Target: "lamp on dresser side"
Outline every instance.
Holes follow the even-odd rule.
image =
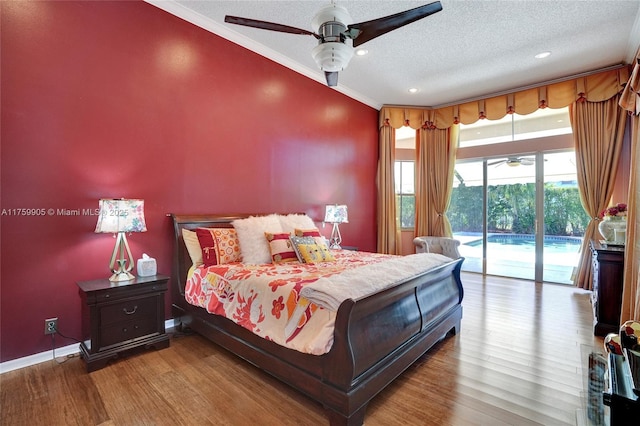
[[[339,229],[339,223],[348,223],[348,213],[346,205],[341,205],[336,204],[332,205],[326,205],[324,223],[331,223],[333,227],[329,243],[329,249],[341,249],[340,245],[342,241],[341,235]]]
[[[129,246],[126,235],[128,233],[147,231],[144,215],[144,201],[139,199],[101,199],[99,202],[99,215],[95,230],[96,233],[109,233],[116,234],[116,241],[109,265],[112,275],[108,280],[114,282],[133,280],[136,277],[131,273],[134,261]]]

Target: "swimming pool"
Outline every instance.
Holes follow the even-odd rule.
[[[487,274],[506,276],[528,279],[533,279],[535,262],[535,236],[531,234],[489,234],[487,238]],[[578,263],[581,244],[581,238],[566,236],[545,236],[543,248],[543,281],[572,284],[571,278],[574,268]],[[481,234],[475,233],[456,233],[453,237],[461,241],[459,248],[461,255],[466,259],[461,269],[472,272],[482,272],[483,243]]]
[[[515,249],[528,252],[535,250],[535,236],[530,234],[492,234],[487,236],[487,241],[488,247],[495,246],[514,246]],[[574,253],[579,249],[582,241],[580,237],[558,236],[544,236],[544,240],[543,244],[545,252],[564,253]],[[481,237],[476,239],[465,242],[462,244],[473,247],[481,247],[483,242]]]

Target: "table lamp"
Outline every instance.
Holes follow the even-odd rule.
[[[334,249],[341,249],[340,242],[341,244],[341,235],[339,229],[339,223],[348,223],[347,205],[326,205],[325,216],[324,222],[333,224],[333,227],[329,244],[329,248]]]
[[[99,215],[97,224],[95,230],[96,233],[111,233],[116,234],[116,242],[110,263],[110,268],[113,274],[108,280],[115,282],[131,280],[135,277],[131,273],[134,261],[126,237],[126,233],[141,232],[147,232],[144,216],[144,201],[139,199],[99,199]]]

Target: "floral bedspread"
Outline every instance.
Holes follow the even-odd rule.
[[[343,250],[332,251],[337,261],[314,264],[291,263],[254,265],[235,263],[195,268],[188,278],[185,289],[185,298],[189,303],[204,308],[211,313],[223,316],[258,335],[286,347],[305,353],[320,355],[329,351],[333,343],[333,333],[336,312],[320,307],[301,296],[300,291],[307,285],[321,278],[326,278],[346,270],[380,262],[393,256],[381,254]]]

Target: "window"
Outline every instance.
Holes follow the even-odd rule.
[[[397,214],[402,229],[413,229],[415,222],[415,161],[396,161],[394,171]]]
[[[539,109],[528,115],[508,114],[500,120],[480,120],[468,125],[460,124],[459,148],[462,148],[523,140],[528,140],[547,136],[572,134],[569,116],[568,107],[556,109],[549,108]]]

